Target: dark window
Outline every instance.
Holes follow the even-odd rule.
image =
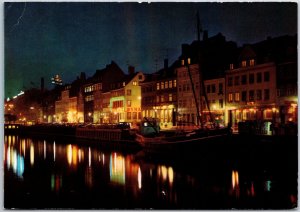
[[[214,93],[216,92],[215,84],[211,85],[211,92]]]
[[[249,84],[253,84],[254,82],[254,74],[249,74]]]
[[[242,84],[243,85],[247,84],[247,75],[242,75],[241,85]]]
[[[262,91],[261,90],[257,90],[256,93],[256,99],[258,100],[262,100]]]
[[[256,75],[257,79],[256,78],[257,82],[257,83],[261,83],[262,81],[262,73],[257,73],[257,77]]]
[[[242,101],[246,102],[247,100],[247,91],[242,91]]]
[[[228,77],[228,86],[232,86],[233,81],[232,83],[233,80],[232,77]]]
[[[269,89],[265,89],[264,92],[264,100],[269,100],[270,98],[270,93]]]
[[[264,82],[269,82],[270,78],[270,73],[268,72],[264,72]]]
[[[206,88],[208,94],[209,92],[210,94],[210,85],[207,85],[207,90]]]
[[[239,76],[235,76],[234,80],[234,84],[236,85],[240,85],[239,84],[240,77]]]
[[[221,83],[219,83],[219,94],[223,94],[223,84]]]
[[[249,101],[254,101],[254,90],[250,90],[249,93]]]

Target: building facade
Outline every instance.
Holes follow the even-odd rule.
[[[148,118],[153,118],[158,119],[161,129],[167,129],[171,128],[176,125],[177,103],[177,79],[174,66],[168,67],[167,60],[165,60],[164,68],[153,74],[147,75],[145,81],[141,84],[142,90],[142,116]]]

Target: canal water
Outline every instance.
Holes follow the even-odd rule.
[[[191,159],[183,159],[181,155],[172,159],[159,158],[145,155],[143,151],[133,152],[110,150],[106,148],[75,144],[71,142],[63,142],[47,139],[41,139],[23,138],[12,135],[5,135],[4,148],[4,207],[8,209],[12,208],[21,209],[287,209],[297,207],[297,155],[297,151],[292,152],[270,153],[271,151],[257,155],[253,152],[238,154],[242,151],[238,149],[228,154],[215,154],[197,155],[196,149]]]

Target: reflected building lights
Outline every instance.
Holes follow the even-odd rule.
[[[30,163],[33,167],[34,163],[34,146],[32,142],[30,145]]]
[[[89,147],[88,159],[89,163],[89,167],[91,167],[91,148]]]
[[[138,169],[138,188],[141,189],[142,187],[142,175],[140,167]]]
[[[67,145],[67,160],[69,165],[71,166],[72,164],[72,145]]]
[[[46,159],[46,141],[44,139],[44,159]]]
[[[113,182],[119,183],[120,184],[125,185],[125,160],[123,156],[116,153],[112,153],[110,156],[110,180]]]
[[[238,171],[233,170],[232,173],[232,189],[233,195],[234,193],[237,198],[240,196],[239,178],[239,175]]]
[[[56,145],[54,140],[53,147],[53,153],[54,163],[56,159]]]

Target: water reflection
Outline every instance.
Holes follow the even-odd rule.
[[[253,169],[249,171],[220,166],[213,166],[213,173],[211,166],[203,167],[192,164],[184,164],[184,167],[177,167],[170,163],[146,161],[138,158],[135,154],[123,153],[115,151],[105,151],[99,148],[72,144],[63,144],[57,141],[49,140],[36,140],[20,138],[16,136],[5,136],[4,151],[5,176],[15,176],[18,182],[12,177],[6,178],[6,184],[15,186],[6,186],[5,193],[25,192],[19,195],[20,199],[11,201],[15,208],[21,202],[34,205],[39,200],[26,198],[27,193],[38,195],[49,191],[51,195],[45,197],[45,202],[60,202],[60,207],[72,207],[75,203],[82,204],[86,207],[103,208],[163,208],[207,209],[211,207],[230,208],[235,207],[242,202],[253,201],[259,206],[263,206],[264,195],[274,196],[279,189],[278,179],[274,184],[272,173],[267,174]],[[284,195],[291,206],[297,204],[297,192],[286,189]],[[286,187],[284,180],[281,187]],[[70,200],[65,202],[59,199]]]
[[[118,183],[124,185],[125,183],[125,158],[121,155],[115,152],[110,155],[110,180],[113,182]]]

